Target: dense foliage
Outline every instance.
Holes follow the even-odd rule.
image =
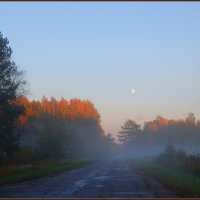
[[[52,97],[50,100],[45,97],[40,101],[29,101],[25,96],[17,98],[15,103],[24,107],[26,112],[20,116],[18,120],[18,129],[21,134],[20,144],[23,150],[28,151],[27,156],[23,154],[23,158],[22,162],[30,162],[31,158],[34,161],[38,159],[70,159],[95,159],[100,158],[108,154],[111,149],[111,139],[110,135],[106,136],[100,124],[100,115],[92,103],[88,100],[72,99],[68,102],[66,99],[62,98],[58,100]],[[38,155],[36,159],[34,155]]]

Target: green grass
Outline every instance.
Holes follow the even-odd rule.
[[[200,177],[191,174],[184,171],[167,167],[158,164],[152,161],[133,160],[129,160],[128,163],[131,167],[141,171],[166,185],[170,189],[175,192],[181,197],[200,197]]]
[[[11,166],[6,168],[0,168],[0,185],[6,184],[15,183],[28,180],[35,179],[46,176],[51,175],[62,172],[77,168],[82,167],[91,163],[90,161],[81,161],[79,162],[68,163],[56,164],[43,164],[39,166],[35,167],[30,167],[23,169],[20,168],[15,166]]]

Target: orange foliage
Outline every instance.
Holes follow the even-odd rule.
[[[94,105],[88,100],[82,100],[74,98],[75,99],[71,99],[69,103],[66,99],[62,98],[59,101],[53,97],[51,97],[50,101],[47,97],[43,97],[41,101],[31,101],[29,100],[25,97],[20,97],[16,100],[16,104],[24,106],[25,110],[25,114],[21,115],[19,119],[20,124],[25,124],[28,119],[32,117],[36,117],[42,114],[42,113],[46,113],[50,114],[54,116],[58,116],[67,119],[76,119],[80,118],[89,119],[93,119],[99,123],[100,121],[100,116]]]
[[[157,116],[156,119],[151,122],[150,121],[147,125],[148,130],[152,131],[153,132],[159,131],[158,130],[159,128],[164,126],[168,126],[170,122],[169,120],[164,118],[160,116]]]
[[[22,105],[25,109],[25,113],[21,115],[20,116],[18,119],[19,123],[21,124],[25,124],[29,117],[32,116],[33,116],[33,112],[31,103],[26,97],[22,96],[21,96],[17,98],[15,102],[15,104],[20,105]]]
[[[175,119],[166,119],[160,116],[157,116],[156,119],[150,122],[146,122],[145,124],[145,128],[150,131],[153,132],[157,132],[162,127],[170,126],[171,125],[175,126],[176,125],[185,125],[189,124],[187,118],[185,119],[173,120]],[[197,120],[195,124],[197,127],[200,126],[200,120]]]

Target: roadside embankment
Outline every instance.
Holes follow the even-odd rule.
[[[184,171],[164,166],[157,163],[152,160],[141,160],[137,159],[139,160],[128,160],[128,162],[129,166],[157,180],[167,186],[171,191],[176,192],[177,195],[181,197],[200,197],[200,177],[194,175]]]

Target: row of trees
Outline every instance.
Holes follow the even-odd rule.
[[[64,98],[62,98],[59,100],[55,99],[57,98],[51,97],[49,101],[49,99],[45,97],[44,96],[40,102],[40,100],[36,101],[34,100],[30,101],[27,97],[23,96],[19,96],[21,97],[16,98],[15,103],[16,105],[21,106],[25,108],[25,113],[20,116],[18,121],[22,124],[26,123],[26,121],[30,118],[37,117],[43,113],[47,113],[51,115],[56,117],[60,117],[64,119],[70,119],[72,120],[80,118],[91,119],[93,119],[99,123],[100,123],[100,116],[97,110],[93,104],[88,100],[82,100],[75,98],[68,101]]]
[[[50,157],[56,159],[56,158],[81,159],[94,159],[97,157],[103,157],[111,150],[110,141],[114,139],[110,135],[106,136],[100,124],[100,115],[92,103],[88,100],[72,99],[69,102],[63,98],[59,101],[52,97],[49,101],[45,96],[41,101],[30,101],[25,97],[19,97],[16,101],[18,105],[22,105],[25,109],[25,113],[18,118],[18,132],[20,132],[20,142],[21,146],[31,148],[41,159]],[[28,155],[29,159],[32,156]]]
[[[190,113],[185,119],[179,120],[171,120],[164,118],[158,115],[155,120],[145,123],[143,129],[135,122],[131,120],[127,120],[118,135],[119,141],[127,148],[131,148],[132,154],[136,153],[137,155],[152,154],[157,154],[162,151],[166,145],[171,144],[179,148],[184,149],[188,152],[199,151],[200,131],[200,121],[196,119],[194,113]]]

